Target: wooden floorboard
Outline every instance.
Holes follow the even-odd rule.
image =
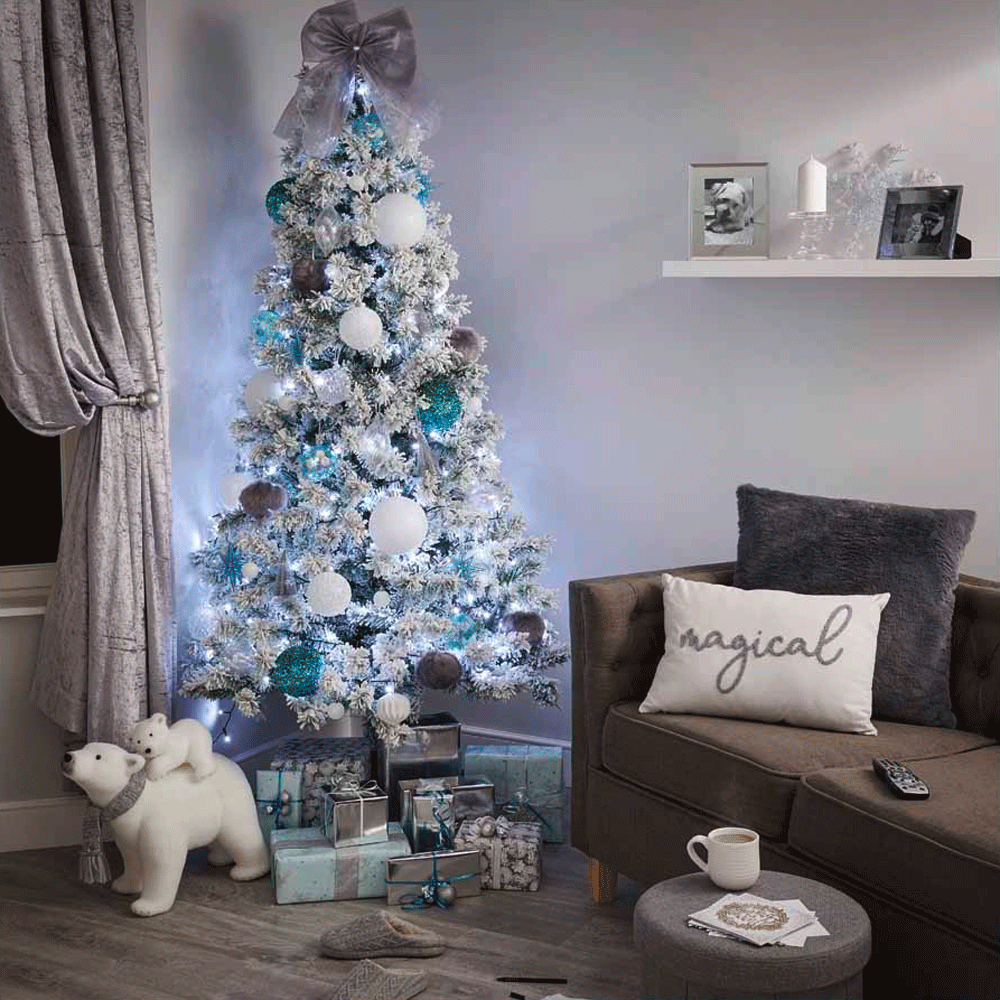
[[[324,929],[385,905],[371,900],[276,906],[269,879],[236,884],[224,870],[208,867],[203,851],[191,854],[174,909],[165,915],[143,919],[130,915],[129,900],[102,886],[85,886],[76,879],[77,848],[0,854],[0,998],[12,1000],[327,1000],[354,964],[320,956],[318,938]],[[441,932],[450,945],[443,955],[432,959],[379,959],[387,967],[424,970],[430,982],[422,1000],[507,1000],[512,989],[533,1000],[552,992],[595,1000],[630,1000],[638,995],[638,965],[631,943],[631,916],[640,887],[623,880],[616,904],[599,907],[589,902],[585,856],[563,845],[545,849],[542,889],[537,893],[491,892],[459,900],[451,911],[436,909],[407,914],[416,922]],[[565,976],[567,986],[506,985],[494,981],[500,975]],[[108,845],[113,869],[121,870],[114,847]]]

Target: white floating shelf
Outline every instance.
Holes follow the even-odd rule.
[[[666,278],[784,278],[849,277],[871,278],[1000,278],[1000,258],[984,258],[965,260],[930,260],[828,259],[822,260],[776,259],[762,260],[731,258],[663,261],[662,275]]]

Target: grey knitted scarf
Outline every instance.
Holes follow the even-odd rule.
[[[138,800],[146,783],[146,775],[144,769],[133,774],[126,785],[107,806],[99,807],[90,802],[85,812],[83,824],[81,849],[79,857],[79,876],[82,881],[89,884],[110,882],[110,869],[103,849],[102,822],[110,822],[127,812]]]

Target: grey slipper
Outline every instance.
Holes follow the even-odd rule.
[[[423,991],[427,984],[425,975],[418,973],[407,973],[390,971],[369,960],[365,959],[358,964],[330,1000],[408,1000]]]
[[[357,919],[331,928],[323,933],[320,940],[320,950],[325,956],[340,959],[355,959],[381,957],[430,957],[442,954],[446,943],[437,933],[420,927],[390,910],[379,910]]]

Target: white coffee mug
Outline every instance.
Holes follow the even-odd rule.
[[[760,875],[759,836],[752,830],[734,827],[725,827],[712,830],[707,836],[699,835],[692,838],[687,845],[687,852],[697,866],[708,873],[711,879],[718,887],[728,890],[744,890],[754,885]],[[706,863],[694,849],[697,844],[705,844],[708,859]]]

